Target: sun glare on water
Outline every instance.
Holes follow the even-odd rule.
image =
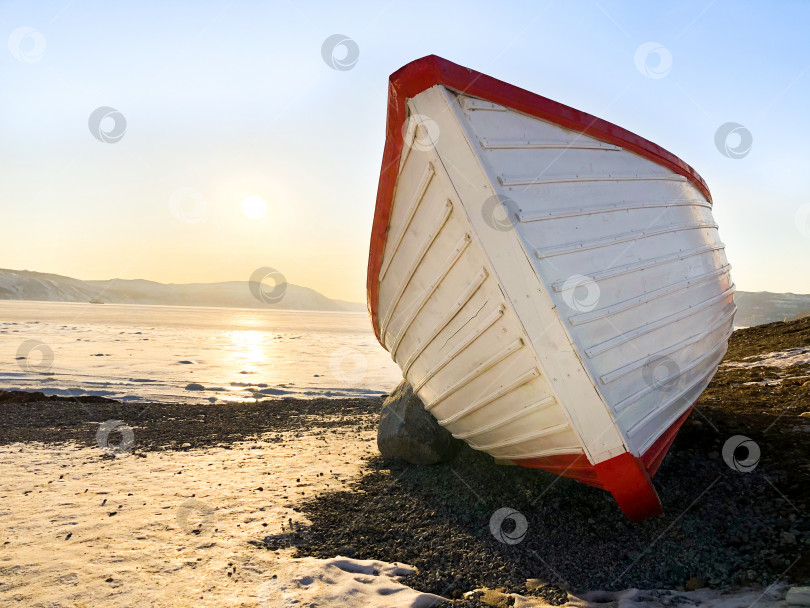
[[[236,330],[227,332],[230,339],[230,344],[228,348],[231,358],[236,360],[241,364],[258,364],[266,361],[267,354],[265,351],[265,336],[263,332],[251,330]]]
[[[252,195],[245,198],[242,202],[242,211],[247,217],[255,219],[261,217],[265,214],[267,207],[266,202],[260,196]]]

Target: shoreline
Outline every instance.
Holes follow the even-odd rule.
[[[135,438],[131,452],[144,452],[165,449],[186,449],[210,447],[226,447],[233,442],[251,439],[261,433],[304,430],[313,425],[317,428],[335,428],[349,426],[363,430],[376,430],[376,422],[365,419],[379,411],[382,401],[380,397],[293,399],[287,398],[235,403],[141,403],[123,402],[95,396],[76,398],[44,395],[36,392],[0,390],[0,445],[18,442],[37,442],[51,445],[72,442],[84,447],[98,447],[97,427],[106,421],[119,420],[134,429]],[[186,448],[180,447],[186,443],[191,444]]]

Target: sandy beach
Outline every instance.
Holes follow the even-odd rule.
[[[489,456],[466,449],[451,463],[423,468],[382,460],[374,440],[381,399],[285,399],[232,405],[126,404],[99,398],[72,399],[25,393],[0,393],[0,458],[3,474],[0,483],[0,604],[7,606],[431,606],[445,597],[456,606],[636,605],[777,606],[791,586],[805,584],[810,576],[810,528],[806,520],[808,487],[808,363],[797,349],[808,345],[808,320],[736,331],[726,362],[683,429],[656,479],[666,515],[640,524],[630,524],[603,492],[537,471],[495,465]],[[488,529],[493,511],[506,506],[526,515],[529,533],[519,545],[499,543]],[[734,471],[721,456],[724,443],[736,434],[753,438],[763,455],[755,472]]]
[[[292,549],[276,553],[257,550],[248,543],[308,523],[294,508],[303,497],[343,485],[359,473],[363,458],[373,449],[373,432],[344,426],[335,429],[289,430],[217,447],[167,450],[141,450],[138,441],[139,429],[135,425],[132,452],[110,457],[100,448],[74,444],[10,443],[0,448],[3,465],[2,500],[2,604],[36,606],[149,606],[255,606],[266,582]]]
[[[287,606],[291,598],[315,597],[328,605],[343,605],[351,599],[361,605],[431,605],[437,598],[411,590],[397,582],[414,571],[406,566],[359,560],[293,559],[288,535],[310,523],[297,507],[304,497],[343,487],[361,472],[362,460],[373,451],[374,432],[357,428],[358,416],[349,427],[339,414],[294,420],[292,429],[258,435],[252,439],[193,449],[187,444],[174,449],[138,448],[139,426],[131,427],[134,440],[122,451],[69,443],[11,442],[0,447],[0,460],[3,464],[0,593],[4,605],[47,606]],[[281,546],[273,552],[255,549],[260,539],[275,539]],[[312,422],[312,430],[296,426]],[[382,599],[395,594],[394,604]],[[67,405],[54,400],[52,406]]]

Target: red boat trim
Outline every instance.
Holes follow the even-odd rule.
[[[402,126],[407,118],[406,101],[433,86],[440,84],[460,92],[490,101],[588,135],[605,142],[620,146],[686,177],[711,202],[711,195],[706,184],[693,168],[665,149],[621,127],[565,105],[456,64],[435,55],[430,55],[409,63],[390,76],[387,115],[386,138],[371,237],[367,281],[368,306],[375,334],[381,343],[377,315],[379,282],[378,278],[387,236],[389,220],[403,144]]]
[[[588,460],[585,454],[582,452],[578,454],[567,454],[516,460],[512,462],[520,466],[530,468],[538,468],[562,476],[571,478],[594,487],[603,488],[602,483],[593,466]]]
[[[694,403],[688,410],[671,425],[641,457],[645,467],[651,476],[654,476],[669,449],[674,441],[676,435],[694,407]]]
[[[693,409],[694,404],[673,423],[639,458],[628,452],[594,465],[589,462],[584,453],[515,460],[514,464],[530,468],[539,468],[558,475],[572,478],[580,482],[610,491],[622,511],[633,521],[640,521],[661,514],[663,510],[659,499],[652,483],[652,479],[672,444],[677,433]]]

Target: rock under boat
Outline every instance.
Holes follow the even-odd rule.
[[[651,480],[692,407],[713,376],[725,352],[735,311],[729,267],[712,213],[711,195],[704,181],[689,165],[655,144],[616,125],[433,55],[408,64],[390,76],[385,146],[371,239],[368,272],[368,303],[375,332],[431,414],[456,437],[502,461],[545,470],[608,490],[629,519],[640,520],[663,512]]]

